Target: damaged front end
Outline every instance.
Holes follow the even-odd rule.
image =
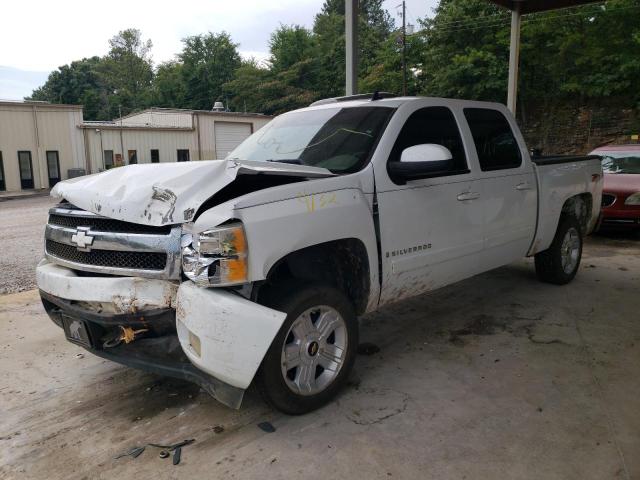
[[[225,383],[194,367],[182,350],[175,328],[175,309],[162,309],[126,314],[109,314],[99,313],[75,306],[73,302],[63,300],[41,291],[42,302],[51,319],[59,326],[64,329],[68,339],[98,356],[127,366],[153,373],[186,380],[197,384],[205,391],[222,403],[232,408],[239,408],[245,391]],[[113,341],[120,337],[123,329],[129,329],[134,332],[141,331],[128,341]]]
[[[230,385],[195,367],[184,353],[177,335],[175,303],[178,283],[153,279],[79,276],[69,269],[43,261],[37,268],[37,274],[43,306],[54,323],[63,329],[68,340],[103,358],[153,373],[183,379],[197,384],[223,404],[233,408],[239,408],[245,390]]]
[[[231,223],[234,199],[255,191],[308,179],[332,176],[330,171],[320,168],[259,162],[211,161],[188,164],[134,165],[59,183],[51,193],[64,201],[51,209],[45,233],[45,258],[36,269],[37,281],[45,309],[53,321],[64,330],[68,340],[101,357],[132,367],[197,383],[220,402],[233,408],[239,408],[243,396],[286,315],[255,303],[226,287],[250,284],[245,236],[242,224]],[[222,203],[226,204],[207,231],[189,231],[199,214],[205,212]]]

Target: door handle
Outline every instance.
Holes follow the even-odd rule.
[[[460,201],[465,201],[477,199],[480,197],[480,194],[476,192],[463,192],[457,195],[457,200]]]
[[[515,188],[520,191],[529,190],[532,188],[529,182],[523,182],[518,184],[517,184]]]

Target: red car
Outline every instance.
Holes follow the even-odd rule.
[[[604,175],[601,216],[599,226],[604,227],[619,227],[627,229],[640,229],[640,144],[628,145],[605,146],[595,149],[592,154],[602,156],[602,164]]]

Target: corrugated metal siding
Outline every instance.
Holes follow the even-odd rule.
[[[252,125],[253,132],[257,131],[269,122],[271,118],[261,118],[254,116],[240,117],[242,116],[233,116],[222,114],[198,113],[197,115],[200,126],[200,132],[201,158],[205,160],[216,159],[223,159],[226,155],[223,150],[216,149],[216,125],[218,122],[229,123],[235,123],[248,124]]]
[[[252,134],[252,124],[248,123],[230,122],[215,122],[215,131],[216,151],[219,158],[226,158],[228,154],[247,138]]]
[[[63,179],[67,178],[67,169],[82,166],[82,159],[84,158],[82,133],[77,127],[82,121],[82,113],[80,109],[57,108],[50,106],[35,106],[35,117],[33,104],[17,104],[13,105],[0,105],[0,151],[2,151],[7,191],[21,191],[21,186],[18,165],[18,151],[31,151],[34,184],[34,188],[48,188],[48,173],[46,163],[46,150],[58,151],[61,175]]]
[[[145,111],[122,119],[122,124],[125,125],[148,126],[159,127],[173,127],[192,128],[192,116],[191,112],[176,112],[154,111]],[[121,123],[118,119],[116,123]]]
[[[128,163],[128,150],[136,150],[138,163],[151,163],[151,149],[158,149],[160,162],[177,162],[177,149],[189,149],[191,159],[197,158],[197,139],[194,131],[189,130],[183,131],[122,130],[122,147],[120,137],[120,130],[102,129],[99,133],[94,129],[90,129],[88,135],[92,172],[98,172],[104,168],[101,147],[101,135],[102,139],[103,150],[112,150],[115,158],[116,154],[122,154],[125,164]]]

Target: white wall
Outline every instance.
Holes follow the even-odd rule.
[[[46,150],[58,151],[61,177],[66,180],[68,168],[84,168],[84,145],[82,131],[76,127],[82,123],[82,107],[70,108],[65,106],[1,103],[0,108],[0,150],[2,154],[6,187],[6,191],[20,191],[21,187],[18,163],[18,151],[31,151],[34,188],[48,188],[48,174],[46,162]]]
[[[177,111],[147,110],[142,112],[123,118],[122,123],[124,125],[151,126],[156,127],[171,127],[192,128],[192,115],[190,111],[183,112]],[[121,122],[118,118],[115,122],[119,125]]]
[[[103,169],[103,150],[113,150],[114,156],[121,153],[126,165],[128,162],[128,150],[137,150],[138,163],[151,163],[151,149],[159,149],[160,162],[177,162],[177,149],[186,149],[190,150],[190,160],[211,160],[217,158],[215,140],[215,125],[216,121],[250,124],[254,132],[269,122],[272,118],[253,115],[247,115],[201,112],[196,112],[193,121],[195,128],[175,129],[165,129],[153,127],[143,128],[141,119],[140,128],[122,128],[123,149],[121,147],[119,122],[105,128],[97,125],[90,128],[86,128],[89,154],[91,161],[91,173],[95,173]],[[102,149],[99,141],[102,135]]]
[[[233,122],[248,123],[252,125],[252,131],[255,132],[270,121],[272,117],[244,116],[223,114],[197,113],[197,120],[196,124],[199,124],[200,131],[201,157],[202,160],[220,159],[216,150],[215,139],[215,122]]]
[[[122,145],[119,129],[107,129],[101,128],[98,133],[95,128],[87,129],[87,135],[91,165],[91,172],[96,173],[104,168],[101,147],[101,135],[102,137],[102,150],[113,150],[114,162],[116,154],[122,154],[125,164],[128,164],[128,150],[137,150],[137,163],[151,163],[151,149],[159,149],[160,162],[177,162],[177,149],[186,149],[190,150],[190,160],[196,159],[197,153],[197,142],[194,130],[158,130],[148,129],[122,130]]]

